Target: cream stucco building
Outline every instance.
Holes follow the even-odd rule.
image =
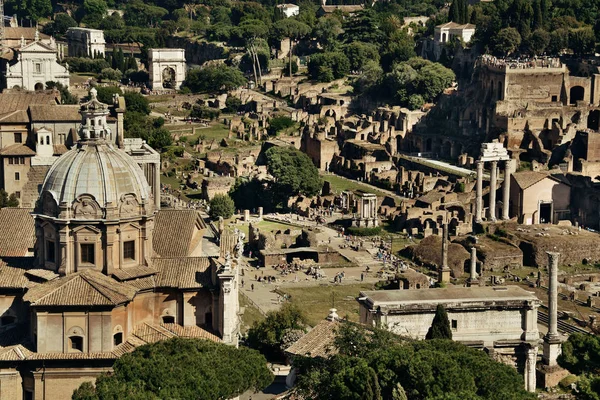
[[[562,220],[570,220],[571,216],[570,210],[571,200],[571,187],[567,180],[560,175],[551,175],[547,173],[532,171],[517,172],[511,176],[511,187],[510,197],[511,217],[517,217],[519,223],[527,225],[545,223],[550,223],[555,224]]]
[[[202,338],[237,345],[238,331],[238,278],[241,237],[216,233],[207,228],[202,216],[195,210],[157,210],[150,185],[136,160],[110,140],[110,128],[106,121],[108,106],[98,101],[93,89],[90,101],[81,106],[81,124],[77,144],[53,163],[42,185],[40,197],[33,211],[7,208],[0,210],[0,359],[0,398],[10,400],[53,400],[70,399],[74,389],[109,369],[117,358],[142,344],[177,336]],[[54,154],[46,143],[47,132],[40,129],[38,139],[39,156]]]

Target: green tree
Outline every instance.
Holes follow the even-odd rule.
[[[345,46],[345,50],[344,52],[348,59],[350,64],[350,71],[356,71],[361,72],[364,65],[369,61],[374,61],[379,62],[380,57],[378,49],[376,45],[369,43],[354,42]]]
[[[428,331],[426,335],[426,339],[452,339],[452,333],[447,313],[442,304],[438,304],[434,318],[431,326]]]
[[[269,385],[274,379],[267,366],[265,358],[256,351],[246,348],[238,348],[205,340],[176,338],[138,347],[134,352],[124,355],[115,362],[112,373],[99,376],[93,389],[89,384],[83,384],[72,396],[73,400],[144,399],[194,399],[203,400],[226,399],[238,396],[248,390],[258,391]]]
[[[550,34],[542,29],[536,29],[532,34],[527,40],[529,52],[534,55],[539,55],[544,53],[550,42]]]
[[[54,20],[45,26],[43,30],[46,34],[53,36],[61,36],[65,34],[70,27],[76,27],[77,23],[71,16],[65,13],[59,13],[55,15]]]
[[[564,29],[558,29],[551,32],[549,38],[549,43],[547,47],[548,52],[553,55],[558,55],[562,53],[569,45],[569,34],[568,30]]]
[[[229,219],[234,214],[235,210],[235,206],[233,200],[227,195],[217,194],[211,199],[209,203],[210,209],[209,214],[212,219],[218,219],[220,216],[224,219]]]
[[[110,68],[106,68],[101,71],[101,72],[98,77],[98,78],[102,80],[115,81],[119,82],[122,79],[123,75],[121,71]]]
[[[308,71],[311,78],[321,82],[329,82],[335,79],[339,79],[345,77],[350,71],[350,62],[345,54],[341,52],[326,52],[324,53],[319,53],[312,56],[308,64]]]
[[[229,95],[226,100],[225,105],[226,103],[226,108],[228,112],[233,113],[237,112],[242,106],[242,102],[240,98],[232,95]]]
[[[562,352],[558,359],[558,363],[563,367],[576,374],[590,373],[596,375],[600,374],[600,338],[594,335],[583,334],[579,333],[575,333],[570,335],[568,340],[562,344]]]
[[[298,150],[293,147],[272,147],[266,151],[267,165],[268,172],[275,178],[275,191],[281,198],[281,200],[285,200],[290,196],[301,194],[310,197],[317,195],[320,191],[322,187],[322,182],[318,170],[307,155]]]
[[[128,112],[136,112],[148,115],[150,114],[150,108],[148,99],[144,96],[139,93],[131,91],[127,91],[124,95],[126,105]]]
[[[425,102],[422,96],[418,94],[413,94],[409,96],[408,101],[408,106],[410,110],[415,110],[419,109],[423,106]]]
[[[270,136],[276,136],[280,132],[284,130],[293,126],[294,122],[290,117],[283,115],[279,115],[281,116],[276,116],[269,119],[269,123],[268,132]]]
[[[113,104],[113,98],[115,94],[122,96],[123,94],[119,87],[115,86],[100,86],[96,88],[97,90],[97,99],[101,102],[107,104]]]
[[[18,207],[19,205],[19,201],[15,193],[11,193],[6,204],[7,207]]]
[[[571,30],[569,36],[569,46],[575,54],[580,55],[589,54],[593,52],[595,43],[595,36],[592,27],[584,27],[586,28],[575,29]]]
[[[244,85],[247,82],[242,73],[239,69],[220,64],[221,65],[213,65],[202,68],[191,69],[188,73],[185,81],[184,86],[190,89],[193,93],[204,92],[216,92],[229,91]]]
[[[306,36],[311,32],[311,28],[306,24],[294,19],[287,18],[273,23],[273,30],[276,37],[280,40],[285,38],[289,39],[290,44],[289,55],[289,75],[292,76],[292,58],[294,41]]]
[[[521,36],[518,30],[514,28],[510,27],[509,28],[505,28],[499,31],[495,39],[494,48],[496,53],[502,55],[509,55],[517,50],[521,43]]]
[[[334,16],[324,16],[319,18],[313,30],[313,35],[321,45],[325,51],[333,51],[337,49],[340,42],[339,37],[343,32],[341,20]]]
[[[255,322],[248,332],[247,339],[248,345],[253,348],[258,350],[269,357],[278,359],[283,357],[283,353],[286,347],[285,336],[292,331],[305,331],[307,322],[305,314],[298,306],[293,303],[285,303],[278,311],[268,311],[265,319],[259,322]]]
[[[83,5],[83,9],[86,15],[95,15],[100,17],[100,20],[107,12],[108,7],[105,0],[84,0]]]
[[[167,150],[167,148],[173,144],[173,139],[169,130],[161,126],[162,127],[156,127],[148,132],[150,133],[145,137],[145,139],[150,147],[162,153]]]
[[[48,81],[50,82],[46,82],[46,89],[50,90],[52,89],[56,89],[60,92],[61,96],[61,103],[64,104],[72,104],[70,105],[78,104],[78,98],[69,92],[67,85],[65,86],[58,82]]]

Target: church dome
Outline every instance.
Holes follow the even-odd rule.
[[[111,133],[106,123],[108,107],[97,100],[95,88],[90,91],[91,100],[81,106],[82,124],[79,132],[80,138],[75,147],[63,155],[54,163],[48,172],[41,189],[41,204],[44,214],[54,216],[58,214],[57,206],[61,208],[61,214],[65,206],[72,209],[72,218],[109,218],[119,215],[146,215],[153,211],[152,193],[143,171],[132,157],[114,145],[110,137]]]
[[[150,203],[151,191],[143,172],[134,160],[127,153],[103,141],[91,143],[80,143],[57,160],[47,174],[40,193],[49,192],[59,206],[63,201],[70,205],[82,195],[91,195],[101,208],[105,208],[108,202],[117,208],[124,199],[124,195],[134,195],[137,202],[141,203],[145,201]]]

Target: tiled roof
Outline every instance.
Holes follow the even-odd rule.
[[[546,178],[550,178],[550,175],[541,172],[531,171],[523,171],[512,174],[517,184],[521,189],[525,189],[541,181]]]
[[[26,272],[31,269],[35,262],[34,257],[15,257],[13,258],[6,258],[0,259],[0,287],[4,289],[19,289],[23,290],[32,284],[26,276]]]
[[[121,269],[117,269],[113,270],[112,276],[120,281],[125,281],[137,278],[145,277],[154,274],[158,271],[149,267],[140,266],[134,267]]]
[[[337,353],[337,351],[334,347],[334,340],[336,336],[336,330],[340,323],[341,322],[325,320],[319,323],[311,330],[303,336],[296,342],[286,349],[286,353],[303,356],[314,357],[325,357]]]
[[[477,25],[471,24],[460,24],[453,22],[447,22],[447,23],[436,26],[436,28],[460,29],[475,29]]]
[[[4,148],[4,149],[0,150],[0,155],[5,156],[35,156],[36,152],[27,146],[26,145],[17,143]]]
[[[198,245],[202,238],[200,230],[205,229],[206,226],[198,211],[194,210],[162,210],[157,213],[155,220],[155,228],[153,234],[153,248],[156,253],[163,257],[183,257],[188,256],[193,249]]]
[[[119,282],[99,272],[91,270],[75,273],[43,284],[37,285],[29,290],[24,296],[24,300],[36,306],[115,306],[132,300],[137,291],[135,288],[125,283]]]
[[[13,123],[16,124],[24,124],[29,123],[29,116],[25,110],[16,110],[0,115],[0,122],[7,124]]]
[[[134,280],[129,280],[128,279],[127,284],[137,289],[138,290],[147,290],[155,288],[156,284],[156,280],[154,276],[145,276],[147,277],[132,279]]]
[[[26,41],[30,41],[35,40],[35,36],[37,29],[33,27],[4,27],[5,36],[6,40],[20,40],[22,36]],[[51,37],[38,31],[39,39],[41,40],[45,40]]]
[[[325,6],[321,6],[321,8],[324,12],[328,13],[332,13],[336,11],[336,10],[340,10],[344,12],[348,12],[350,13],[358,11],[363,9],[365,7],[362,5],[323,5]]]
[[[79,113],[79,105],[46,105],[38,104],[29,106],[29,112],[32,122],[63,121],[71,122],[72,121],[81,122],[81,116]]]
[[[228,232],[224,232],[220,238],[220,256],[225,257],[228,252],[233,255],[238,239],[238,237],[232,233]]]
[[[59,275],[52,271],[44,269],[31,269],[26,271],[26,275],[44,280],[45,281],[49,281],[59,277]]]
[[[32,92],[21,91],[15,92],[0,93],[0,115],[6,114],[18,110],[27,110],[30,105],[39,104],[47,104],[45,105],[59,104],[59,92],[55,91],[39,92]]]
[[[190,326],[182,326],[178,324],[170,323],[172,324],[161,324],[161,327],[168,330],[173,333],[177,336],[183,338],[198,338],[211,340],[217,342],[221,342],[221,339],[217,336],[199,327],[194,325]]]
[[[34,248],[35,240],[35,230],[33,217],[30,209],[20,208],[4,208],[0,210],[0,257],[21,257],[26,256],[29,250]]]
[[[62,144],[57,144],[53,145],[53,155],[61,155],[67,152],[68,150],[66,146]]]
[[[156,278],[156,287],[166,287],[184,289],[195,289],[213,286],[210,265],[210,259],[207,257],[183,257],[179,258],[157,258],[153,259],[153,265],[158,271]]]

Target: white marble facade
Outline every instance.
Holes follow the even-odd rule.
[[[105,55],[105,41],[104,34],[102,30],[86,28],[73,27],[68,29],[67,33],[68,45],[68,55],[71,57],[81,57],[83,56],[92,57],[96,54]]]
[[[150,84],[153,90],[174,89],[179,90],[186,76],[186,62],[184,49],[150,49],[148,53],[149,73]]]
[[[37,40],[29,44],[24,43],[20,48],[16,50],[17,60],[10,63],[7,69],[5,79],[5,87],[10,89],[15,88],[22,88],[26,90],[44,90],[47,82],[51,81],[60,83],[68,88],[69,84],[69,71],[66,67],[58,63],[57,54],[57,48],[53,39],[48,43]]]

